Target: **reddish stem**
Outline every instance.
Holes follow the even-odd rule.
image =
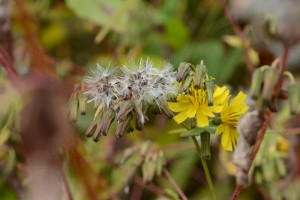
[[[169,179],[170,183],[172,184],[174,188],[181,198],[183,200],[188,200],[188,199],[181,189],[171,175],[166,168],[163,168],[163,172],[165,176]]]
[[[260,130],[255,144],[252,151],[251,155],[251,159],[250,164],[247,170],[247,174],[248,173],[250,169],[258,151],[260,147],[263,140],[265,134],[267,130],[269,122],[270,122],[272,113],[271,112],[268,108],[265,114],[265,118],[262,126]],[[284,47],[284,51],[282,56],[280,70],[280,75],[276,88],[274,96],[275,98],[278,97],[282,84],[283,78],[283,74],[286,68],[287,58],[288,58],[289,46],[285,45]],[[232,195],[231,200],[237,200],[239,195],[239,194],[243,188],[243,186],[239,184],[238,184],[235,189]]]

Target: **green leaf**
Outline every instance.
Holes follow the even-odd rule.
[[[178,18],[172,17],[171,19],[170,17],[166,23],[166,32],[165,39],[166,41],[172,48],[177,49],[183,46],[186,42],[188,38],[188,30],[184,23]]]
[[[128,3],[120,0],[112,0],[108,1],[104,0],[84,0],[86,1],[78,0],[66,0],[66,3],[69,8],[77,15],[93,23],[97,24],[101,26],[110,26],[112,30],[119,32],[125,31],[127,23],[129,19],[129,13],[123,12],[122,11],[123,16],[120,16],[119,12],[124,5],[122,4]],[[112,22],[112,20],[110,20],[116,16],[117,14],[119,17]]]
[[[210,133],[215,133],[217,129],[217,127],[215,126],[209,126],[205,127],[205,130]]]
[[[181,134],[179,135],[182,137],[183,137],[198,136],[205,131],[205,128],[196,128],[192,129],[188,131],[184,132]]]
[[[186,132],[188,130],[185,128],[177,128],[179,129],[174,129],[168,132],[170,134],[179,134],[183,132]]]

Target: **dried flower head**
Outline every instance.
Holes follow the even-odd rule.
[[[98,64],[96,69],[91,69],[90,74],[90,75],[84,77],[83,83],[85,88],[85,92],[84,93],[87,97],[87,103],[94,102],[94,106],[97,107],[101,105],[104,106],[109,107],[116,98],[117,96],[117,92],[115,88],[118,84],[118,79],[116,79],[116,75],[115,74],[119,71],[115,68],[105,68]]]
[[[98,108],[95,116],[97,116],[100,112],[105,113],[109,110],[112,115],[107,121],[103,113],[102,117],[95,117],[95,120],[101,120],[101,127],[105,127],[105,131],[100,131],[102,135],[106,135],[109,127],[114,118],[118,123],[117,134],[119,137],[123,135],[123,132],[127,130],[127,127],[131,127],[130,122],[133,116],[137,117],[136,124],[136,128],[140,130],[144,125],[147,119],[145,115],[147,109],[153,105],[170,116],[172,113],[166,105],[169,99],[176,96],[178,89],[178,85],[176,81],[176,72],[173,71],[172,65],[168,63],[164,63],[163,66],[155,67],[150,59],[144,60],[142,58],[138,64],[132,62],[123,66],[122,68],[110,67],[112,68],[105,68],[99,65],[91,71],[89,75],[84,77],[83,83],[84,87],[84,91],[83,92],[87,99],[88,103],[93,102],[95,107]],[[94,134],[87,134],[90,137]],[[91,124],[95,126],[95,123]],[[94,137],[99,138],[99,136]]]

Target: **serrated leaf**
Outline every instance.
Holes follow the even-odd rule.
[[[179,134],[187,131],[187,129],[185,128],[177,128],[179,129],[174,129],[168,132],[170,134]]]
[[[198,136],[202,133],[205,132],[205,128],[201,128],[197,127],[199,128],[195,128],[191,130],[184,132],[181,134],[179,135],[182,137]]]

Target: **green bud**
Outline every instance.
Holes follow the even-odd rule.
[[[127,120],[119,121],[118,120],[118,124],[116,129],[115,134],[118,138],[121,138],[123,135],[125,131],[128,124],[132,118],[132,117],[131,113],[126,119]]]
[[[77,120],[78,105],[78,101],[77,98],[72,98],[69,103],[69,118],[72,122],[76,122]]]
[[[201,133],[200,137],[201,139],[201,154],[203,159],[208,160],[211,158],[210,149],[210,133],[205,131],[206,132]]]
[[[298,84],[296,83],[292,83],[294,84],[290,84],[287,89],[288,95],[289,104],[290,110],[290,114],[292,115],[296,115],[298,111],[299,99],[300,93],[300,89]]]
[[[133,109],[133,104],[130,100],[126,100],[126,101],[121,102],[119,112],[118,110],[117,117],[117,121],[124,121],[127,117],[127,116]]]
[[[109,108],[107,110],[103,111],[102,119],[100,129],[101,136],[102,135],[106,136],[110,126],[112,123],[115,117],[115,113],[113,109]]]
[[[255,70],[252,75],[252,78],[250,91],[250,95],[252,99],[257,99],[261,92],[262,87],[264,78],[264,74],[263,70],[262,70],[259,68]]]
[[[185,78],[189,73],[191,69],[190,68],[190,64],[185,62],[181,62],[178,68],[178,71],[176,76],[176,80],[179,82],[180,82],[185,79]]]
[[[222,120],[219,118],[213,118],[212,121],[213,126],[214,125],[218,125],[222,124]]]
[[[263,97],[265,101],[270,101],[272,98],[274,93],[275,87],[277,83],[279,77],[279,73],[277,69],[275,68],[270,68],[266,70],[264,76],[264,82],[263,93]]]
[[[78,95],[79,109],[81,114],[84,115],[85,115],[86,111],[86,99],[84,94],[83,93],[79,93]]]
[[[193,76],[189,75],[189,77],[188,75],[182,84],[179,90],[179,93],[187,93],[191,85],[193,80]]]
[[[212,80],[206,80],[205,83],[207,94],[207,98],[208,106],[213,106],[213,96],[215,84],[214,83]]]
[[[196,65],[195,76],[195,82],[194,86],[196,89],[200,89],[202,85],[203,79],[203,78],[207,72],[207,68],[206,67],[203,63],[202,61],[200,64],[201,65]]]

